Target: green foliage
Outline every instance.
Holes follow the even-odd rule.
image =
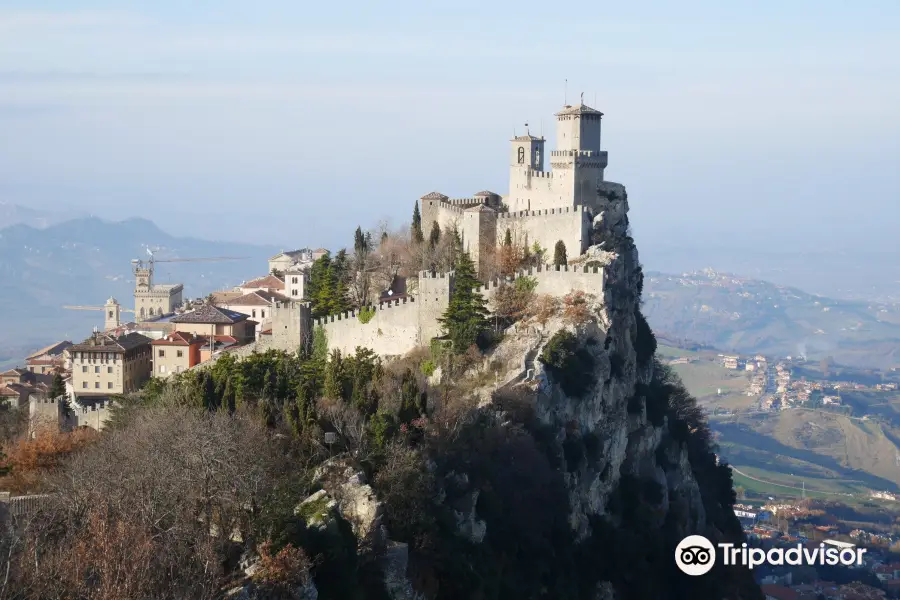
[[[307,292],[307,296],[310,301],[313,318],[318,318],[347,311],[350,307],[347,297],[346,279],[349,275],[348,270],[348,262],[345,250],[340,250],[333,260],[328,252],[315,261],[310,270],[310,281]]]
[[[437,221],[434,221],[429,235],[429,244],[431,248],[435,248],[440,241],[441,235],[441,230],[439,225]]]
[[[566,394],[573,397],[581,396],[589,389],[593,382],[594,358],[585,348],[579,347],[578,341],[574,334],[565,330],[561,330],[552,337],[545,347],[539,359],[547,368],[550,373]]]
[[[49,398],[54,399],[66,395],[65,383],[60,373],[58,371],[54,373],[48,395]]]
[[[513,285],[516,292],[523,293],[530,293],[534,292],[538,284],[537,278],[532,276],[524,276],[516,279]]]
[[[375,309],[372,307],[361,307],[357,313],[357,317],[361,323],[366,324],[370,322],[374,317],[376,313]]]
[[[386,411],[379,411],[373,415],[368,424],[374,446],[379,450],[383,450],[398,431],[398,425],[397,420],[394,415]]]
[[[559,240],[556,244],[554,250],[554,266],[563,266],[567,265],[567,254],[566,247],[563,241]]]
[[[474,264],[467,253],[462,253],[459,258],[456,269],[454,287],[448,307],[440,321],[453,345],[453,352],[457,354],[464,354],[469,347],[483,340],[485,333],[489,330],[488,313],[484,297],[474,289],[482,284],[476,278]]]
[[[657,341],[646,319],[640,310],[636,310],[636,330],[634,342],[634,346],[637,357],[637,364],[642,367],[647,365],[652,361],[657,349]]]
[[[420,367],[421,372],[427,377],[431,377],[437,369],[435,362],[431,359],[427,359],[423,361]]]
[[[414,243],[421,244],[424,240],[424,235],[422,229],[421,217],[418,200],[416,201],[412,217],[411,230],[411,238]]]
[[[325,328],[321,326],[314,327],[312,346],[312,357],[314,361],[324,361],[327,357],[327,347],[328,349],[327,334]]]
[[[507,247],[511,247],[512,245],[512,238],[511,231],[508,227],[505,232],[504,238],[503,245]]]

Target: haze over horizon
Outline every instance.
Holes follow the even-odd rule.
[[[636,240],[649,256],[674,247],[715,256],[716,248],[816,251],[836,249],[895,252],[898,248],[891,231],[899,216],[900,115],[900,6],[883,0],[851,9],[838,2],[800,2],[763,11],[758,4],[739,6],[697,1],[673,5],[653,1],[640,8],[607,3],[558,10],[541,3],[455,3],[452,8],[406,3],[301,6],[286,2],[155,3],[85,0],[75,9],[60,1],[45,2],[40,12],[22,0],[13,0],[0,9],[0,200],[48,210],[72,208],[114,219],[147,217],[174,234],[291,246],[345,246],[356,223],[367,227],[387,216],[396,226],[408,219],[415,199],[435,189],[452,196],[468,196],[481,189],[507,192],[508,139],[527,122],[554,146],[553,112],[580,97],[605,112],[603,145],[610,155],[606,178],[627,185]]]

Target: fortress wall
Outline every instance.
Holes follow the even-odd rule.
[[[417,305],[418,303],[418,322],[420,330],[420,342],[427,345],[432,338],[440,336],[443,332],[438,320],[443,315],[449,304],[449,299],[453,285],[453,273],[441,273],[419,272]]]
[[[602,297],[604,290],[604,269],[599,267],[564,266],[545,265],[521,271],[515,274],[512,278],[504,280],[499,279],[488,282],[479,290],[490,303],[499,287],[504,284],[510,284],[516,279],[523,277],[532,277],[537,281],[536,294],[544,294],[556,297],[563,297],[574,291],[582,291]]]
[[[583,253],[589,244],[590,216],[583,206],[552,208],[512,213],[499,213],[497,221],[497,238],[500,243],[505,239],[505,230],[510,229],[515,243],[521,245],[527,242],[530,247],[536,242],[547,251],[547,258],[552,257],[556,241],[561,240],[565,243],[568,256],[573,258]]]
[[[324,327],[329,351],[337,349],[343,354],[353,354],[357,347],[365,347],[382,356],[404,355],[419,345],[419,334],[418,303],[412,298],[381,303],[372,307],[375,311],[374,317],[367,323],[360,322],[357,311],[351,311],[315,320],[314,327]]]

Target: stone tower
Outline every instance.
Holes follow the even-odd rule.
[[[104,313],[105,317],[104,324],[104,330],[109,331],[113,329],[117,329],[120,325],[120,319],[121,307],[115,298],[111,297],[106,302],[104,306]]]

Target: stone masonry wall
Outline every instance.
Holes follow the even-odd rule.
[[[527,242],[530,247],[536,242],[547,251],[547,257],[552,258],[555,245],[560,239],[564,242],[569,257],[576,257],[583,253],[589,244],[589,236],[591,225],[590,215],[583,206],[575,206],[510,213],[499,213],[497,220],[497,239],[501,244],[505,237],[506,229],[510,230],[514,243],[521,245]]]
[[[375,315],[365,324],[359,318],[359,311],[350,311],[314,321],[314,327],[324,327],[329,350],[339,349],[344,355],[354,353],[357,347],[366,347],[383,356],[397,356],[405,354],[419,345],[420,335],[418,303],[412,298],[407,300],[385,303],[372,307]]]

